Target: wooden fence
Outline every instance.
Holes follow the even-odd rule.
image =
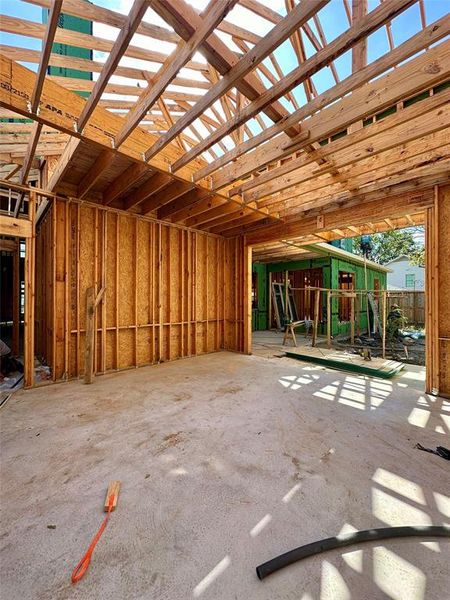
[[[424,325],[425,321],[425,291],[398,291],[388,291],[388,312],[393,304],[397,304],[402,310],[408,320],[408,324],[415,325]]]

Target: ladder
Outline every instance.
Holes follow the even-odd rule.
[[[272,293],[273,303],[277,328],[281,330],[285,328],[287,322],[296,322],[299,320],[293,292],[290,285],[288,287],[288,316],[286,319],[285,300],[285,288],[284,283],[272,282]]]

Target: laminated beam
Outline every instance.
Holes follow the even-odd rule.
[[[365,203],[361,202],[349,207],[341,207],[334,211],[323,213],[323,223],[314,216],[303,218],[297,221],[266,226],[257,230],[246,232],[246,243],[251,245],[314,234],[322,230],[330,230],[343,224],[359,226],[369,221],[398,217],[423,211],[433,203],[433,189],[427,191],[405,194],[395,197],[387,197]]]

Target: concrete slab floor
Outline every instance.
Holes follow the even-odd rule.
[[[289,359],[239,355],[224,352],[96,378],[91,387],[75,382],[16,393],[0,413],[2,433],[1,597],[8,600],[188,599],[216,600],[417,599],[449,599],[450,543],[409,540],[364,544],[306,559],[260,582],[255,575],[256,565],[294,547],[348,530],[403,524],[450,523],[449,464],[443,459],[414,449],[414,444],[449,446],[450,402],[421,393],[422,382],[414,378],[384,381],[327,370]],[[102,508],[108,480],[122,480],[119,503],[95,551],[87,575],[75,586],[70,585],[70,573],[88,546],[103,517]]]

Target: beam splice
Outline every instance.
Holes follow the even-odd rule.
[[[367,38],[362,40],[352,48],[352,72],[354,73],[362,69],[367,65]],[[352,0],[352,24],[357,23],[367,16],[368,4],[367,0]]]

